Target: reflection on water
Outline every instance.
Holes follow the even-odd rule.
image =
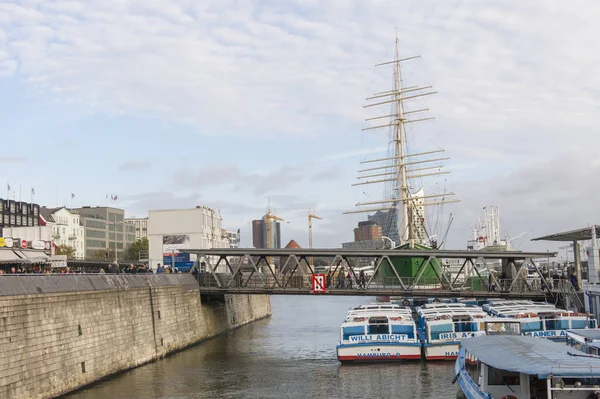
[[[355,297],[272,296],[272,318],[252,324],[156,362],[127,372],[66,397],[70,399],[146,399],[150,398],[173,399],[214,398],[457,398],[458,386],[450,384],[454,376],[453,363],[424,363],[416,362],[360,365],[341,365],[335,358],[335,345],[339,337],[339,328],[348,308],[375,299]]]

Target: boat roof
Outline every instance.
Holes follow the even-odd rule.
[[[568,330],[567,333],[569,335],[576,335],[582,337],[586,342],[600,340],[600,329],[574,329],[572,330]]]
[[[488,336],[477,336],[463,340],[462,345],[468,352],[478,358],[481,362],[498,369],[516,372],[531,375],[535,375],[542,379],[551,376],[574,377],[600,377],[600,358],[592,358],[581,352],[572,351],[566,344],[528,336],[510,335],[490,335]]]
[[[417,313],[422,317],[427,318],[431,318],[437,316],[445,315],[450,316],[473,316],[475,315],[488,316],[486,312],[483,311],[481,307],[475,306],[468,306],[464,304],[449,304],[449,306],[444,306],[444,304],[437,304],[434,306],[424,306],[417,309]]]

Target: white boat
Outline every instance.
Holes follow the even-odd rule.
[[[483,309],[491,316],[514,319],[521,324],[521,330],[523,335],[530,335],[534,337],[542,337],[554,340],[559,340],[564,341],[567,336],[567,330],[572,329],[597,329],[597,321],[594,317],[587,313],[578,313],[557,308],[552,304],[543,302],[523,301],[512,301],[498,300],[496,301],[491,301],[487,304],[483,305]]]
[[[421,346],[418,340],[416,328],[411,309],[392,304],[375,303],[367,305],[363,305],[350,309],[340,329],[340,340],[336,347],[337,357],[340,362],[374,362],[408,360],[421,359]]]
[[[575,399],[598,398],[600,394],[600,359],[590,357],[580,352],[574,351],[566,345],[548,340],[537,339],[532,337],[515,335],[486,335],[463,340],[455,366],[456,377],[453,383],[457,381],[467,399],[554,399],[571,398]]]
[[[443,304],[427,304],[420,307],[416,308],[417,314],[419,337],[422,344],[426,360],[453,360],[457,357],[460,343],[462,339],[483,333],[485,327],[484,322],[488,316],[480,307],[467,305],[461,303]]]
[[[567,345],[588,354],[596,356],[600,355],[600,329],[580,329],[576,330],[571,330],[567,331]]]

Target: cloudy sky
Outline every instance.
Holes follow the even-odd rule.
[[[35,187],[35,201],[47,205],[104,205],[106,192],[119,195],[116,204],[130,215],[145,216],[149,209],[190,207],[199,204],[220,208],[226,229],[243,229],[242,246],[251,246],[250,221],[263,215],[269,200],[284,223],[282,242],[293,238],[303,246],[308,244],[306,215],[310,207],[325,219],[315,222],[314,244],[320,247],[336,247],[352,238],[352,229],[362,215],[342,215],[359,201],[382,199],[376,187],[353,188],[360,161],[386,155],[387,132],[360,132],[366,126],[365,97],[391,88],[391,69],[372,67],[393,57],[395,31],[398,27],[401,56],[422,55],[403,67],[405,85],[433,85],[439,93],[414,105],[427,107],[436,120],[412,126],[409,132],[419,150],[445,148],[451,173],[433,185],[455,192],[461,203],[445,206],[443,218],[454,217],[446,247],[463,249],[478,211],[488,203],[501,205],[502,231],[510,236],[530,232],[513,243],[521,249],[551,250],[557,246],[528,242],[532,237],[600,222],[595,199],[600,192],[597,124],[600,87],[600,25],[600,3],[589,1],[404,1],[141,0],[0,0],[0,130],[4,139],[0,153],[0,181],[9,182],[17,198],[30,199],[30,187]]]

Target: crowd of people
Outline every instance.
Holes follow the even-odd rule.
[[[164,274],[175,273],[179,273],[178,269],[167,266],[163,266],[159,263],[155,272],[146,264],[137,264],[121,265],[114,262],[107,265],[97,265],[68,267],[53,267],[47,264],[33,265],[0,265],[0,275],[29,274],[81,274],[85,273],[90,274],[127,274],[150,273]]]
[[[345,289],[352,289],[356,285],[360,289],[366,288],[366,276],[364,270],[361,270],[355,279],[353,275],[349,270],[346,274],[344,268],[340,268],[340,269],[336,276],[331,270],[327,273],[326,278],[326,288]]]

